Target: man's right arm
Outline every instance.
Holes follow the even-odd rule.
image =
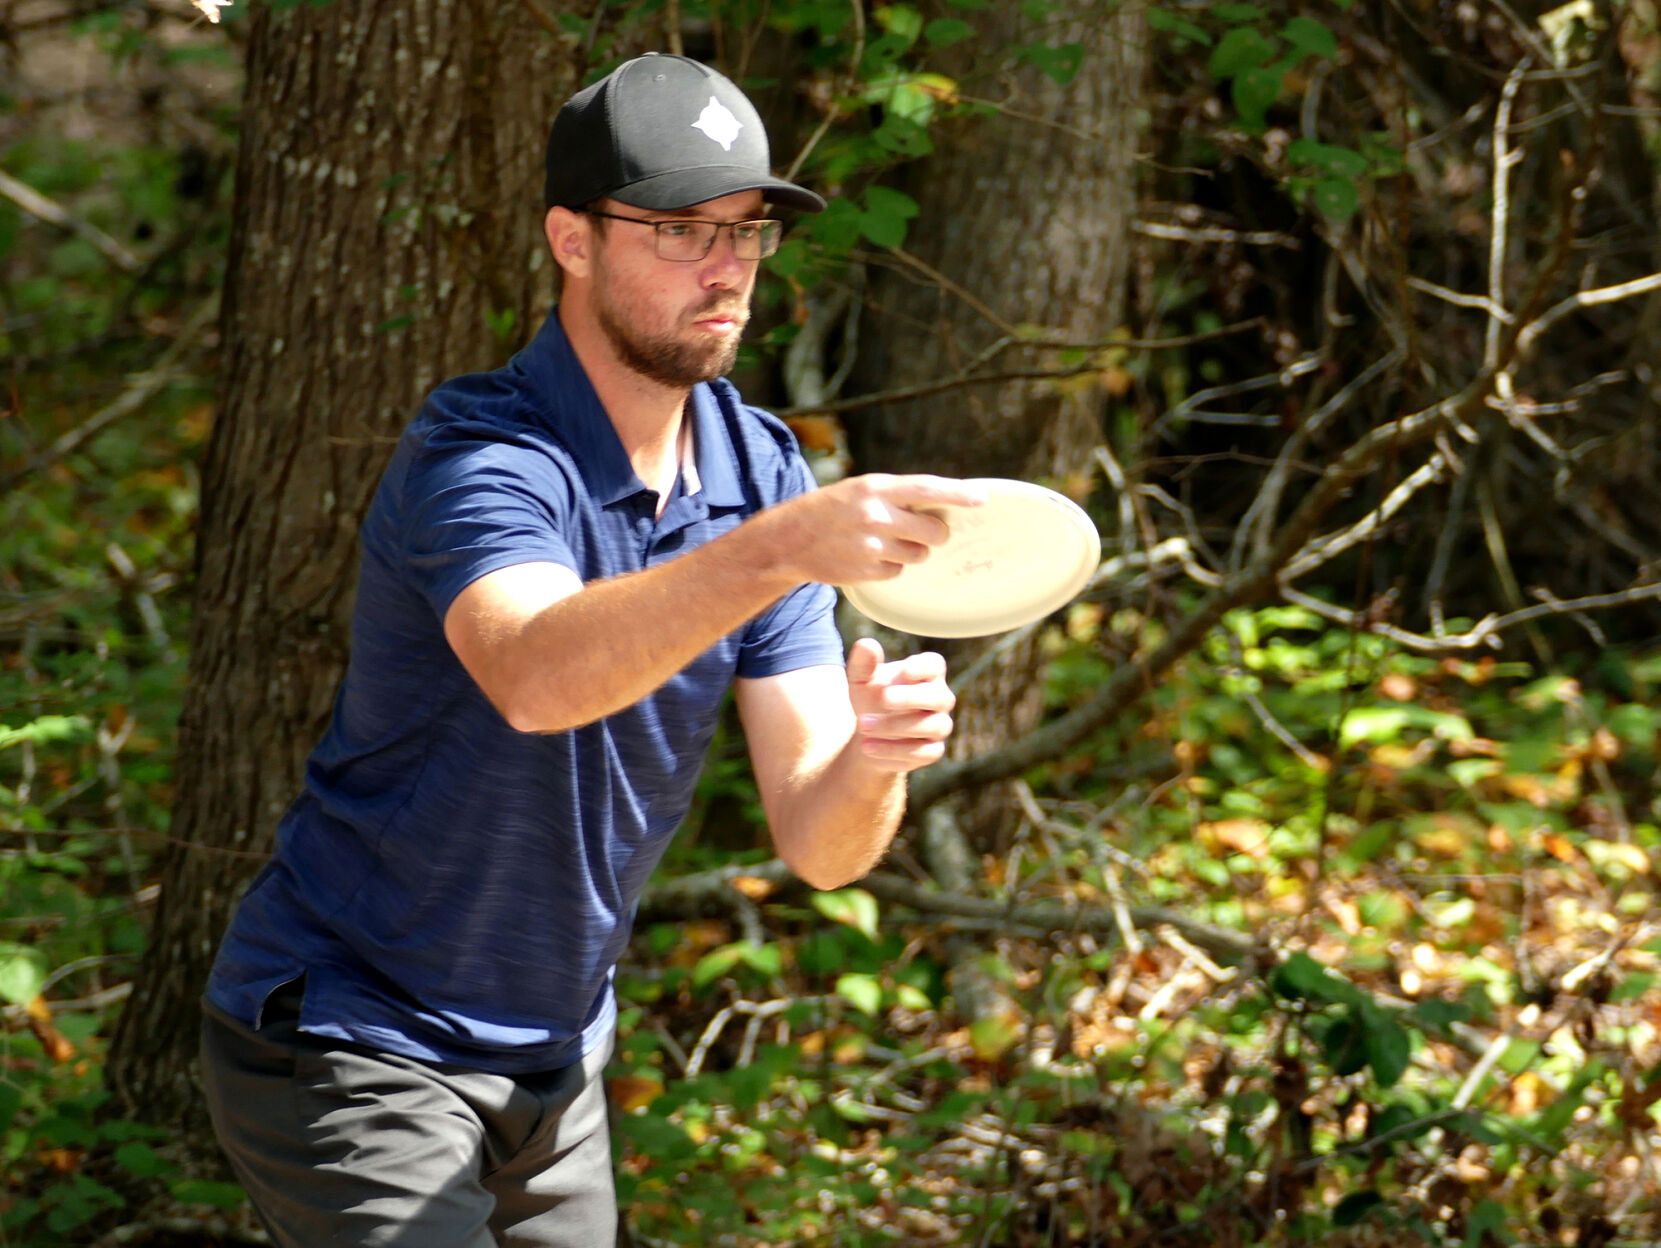
[[[574,571],[554,563],[529,563],[501,569],[476,580],[457,596],[444,617],[445,635],[463,664],[508,723],[522,732],[558,732],[590,723],[631,705],[651,693],[710,646],[803,582],[847,584],[891,578],[945,540],[948,530],[927,508],[979,503],[979,489],[945,477],[870,475],[851,478],[765,509],[728,534],[655,567],[584,585]]]

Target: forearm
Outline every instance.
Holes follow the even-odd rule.
[[[795,582],[771,566],[760,527],[753,520],[721,539],[645,570],[588,584],[523,620],[503,625],[510,633],[496,637],[489,651],[492,670],[482,682],[509,723],[523,732],[559,732],[590,723],[628,707],[656,690],[705,650],[792,589]]]
[[[852,738],[827,764],[809,776],[798,777],[781,797],[772,832],[778,854],[794,873],[817,889],[835,889],[867,875],[885,853],[899,826],[905,808],[906,774],[880,769],[864,756],[858,736]]]

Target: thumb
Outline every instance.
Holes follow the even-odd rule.
[[[846,671],[849,685],[868,683],[875,675],[884,658],[884,652],[881,643],[871,638],[863,638],[856,641],[849,654]]]

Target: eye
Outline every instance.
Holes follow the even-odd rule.
[[[761,237],[764,227],[764,223],[760,221],[746,221],[733,224],[732,230],[733,238],[751,242]]]
[[[697,231],[697,223],[688,221],[668,221],[657,223],[656,227],[660,235],[675,239],[682,239],[693,237]]]

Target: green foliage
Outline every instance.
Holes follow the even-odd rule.
[[[1287,17],[1288,5],[1228,4],[1205,5],[1201,10],[1160,8],[1149,10],[1149,25],[1170,40],[1172,51],[1181,53],[1193,44],[1208,49],[1206,72],[1226,90],[1240,130],[1261,136],[1269,129],[1271,116],[1306,83],[1310,64],[1333,68],[1341,56],[1340,36],[1329,20],[1303,11]],[[1303,134],[1286,144],[1283,157],[1276,162],[1267,143],[1263,153],[1265,166],[1276,167],[1285,191],[1299,203],[1335,221],[1347,220],[1361,208],[1369,181],[1399,171],[1400,155],[1381,135],[1355,135],[1353,147]],[[1335,9],[1348,10],[1349,4],[1335,4]]]
[[[1606,947],[1606,931],[1634,931],[1649,902],[1622,913],[1623,888],[1652,878],[1661,835],[1643,814],[1626,842],[1610,839],[1609,806],[1648,811],[1658,753],[1649,707],[1661,670],[1647,653],[1602,660],[1619,678],[1587,684],[1516,663],[1431,659],[1331,627],[1299,608],[1241,610],[1134,715],[1083,753],[1028,777],[1055,817],[1048,846],[986,867],[994,888],[1097,902],[1116,889],[1258,938],[1258,960],[1201,972],[1193,955],[1149,932],[1140,951],[1064,931],[989,940],[981,970],[1010,994],[1011,1010],[969,1022],[945,979],[948,955],[939,918],[881,904],[864,888],[763,903],[764,927],[781,956],[773,979],[749,977],[718,922],[645,956],[727,961],[726,977],[679,984],[651,1010],[702,1054],[695,1078],[639,1014],[625,1020],[618,1072],[647,1090],[623,1120],[621,1169],[636,1228],[666,1242],[1019,1242],[1038,1222],[1107,1243],[1182,1232],[1201,1242],[1370,1244],[1377,1233],[1435,1245],[1499,1243],[1567,1206],[1590,1226],[1616,1160],[1617,1106],[1649,1097],[1656,942],[1596,988],[1558,989],[1544,1006],[1515,952],[1546,938],[1516,903],[1523,880],[1571,964]],[[1051,705],[1059,712],[1095,687],[1107,638],[1137,635],[1082,605],[1052,634]],[[1115,781],[1152,743],[1178,756],[1156,786]],[[1111,857],[1084,813],[1112,803]],[[1599,753],[1615,790],[1601,790],[1587,765]],[[1451,766],[1478,759],[1496,764],[1478,776]]]

